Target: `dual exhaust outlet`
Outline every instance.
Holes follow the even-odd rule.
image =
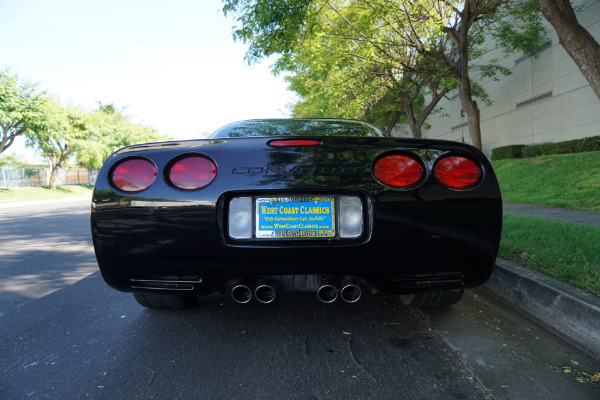
[[[362,294],[361,290],[359,286],[353,283],[343,283],[341,289],[332,284],[327,283],[320,286],[317,291],[317,296],[320,301],[324,303],[333,303],[339,296],[344,302],[349,303],[355,303],[361,298]]]
[[[234,300],[238,303],[243,304],[248,303],[252,299],[253,295],[260,303],[267,304],[272,302],[275,298],[275,291],[274,287],[268,284],[258,284],[253,292],[250,285],[243,283],[239,283],[232,288],[231,295]]]
[[[345,303],[355,303],[361,298],[362,294],[360,287],[353,283],[342,283],[341,288],[329,283],[319,285],[317,292],[317,298],[324,303],[333,303],[339,296]],[[249,303],[253,296],[261,303],[266,304],[273,302],[276,294],[274,287],[270,284],[266,283],[261,283],[257,285],[253,292],[251,285],[244,283],[238,283],[232,288],[231,293],[233,300],[241,304]]]

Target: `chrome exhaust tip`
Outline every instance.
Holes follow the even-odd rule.
[[[354,284],[347,284],[342,288],[340,292],[340,296],[342,300],[348,303],[355,303],[361,298],[362,294],[360,287]]]
[[[238,303],[243,304],[247,303],[251,300],[252,296],[252,291],[248,286],[241,284],[237,284],[239,285],[234,286],[231,291],[231,295],[234,301]]]
[[[271,286],[267,284],[263,284],[258,286],[255,290],[255,296],[258,301],[264,304],[267,304],[272,302],[275,298],[276,293],[274,288]]]
[[[338,289],[334,286],[329,284],[325,284],[325,285],[320,286],[318,290],[317,291],[317,296],[320,301],[324,303],[330,303],[334,302],[337,298],[338,294]]]

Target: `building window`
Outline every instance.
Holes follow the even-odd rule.
[[[516,109],[518,109],[529,106],[529,105],[543,101],[552,97],[554,92],[550,91],[531,98],[516,104]]]
[[[552,41],[550,40],[547,42],[541,47],[537,50],[532,53],[523,56],[515,60],[515,66],[529,59],[538,55],[544,51],[552,47]]]
[[[468,124],[468,122],[467,122],[460,124],[456,126],[453,126],[451,129],[452,131],[460,129],[467,126]]]

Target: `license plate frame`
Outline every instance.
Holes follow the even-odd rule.
[[[335,238],[337,234],[336,207],[338,199],[334,196],[280,196],[278,197],[264,197],[256,198],[254,203],[255,225],[255,238],[269,240],[328,239]]]

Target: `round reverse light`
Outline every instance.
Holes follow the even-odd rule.
[[[128,193],[134,193],[142,191],[150,187],[155,180],[157,171],[153,163],[146,159],[136,158],[134,159],[128,159],[119,163],[113,170],[110,178],[114,186],[119,190]]]
[[[373,168],[374,176],[382,183],[387,186],[400,189],[407,189],[418,185],[426,177],[426,166],[416,156],[405,154],[392,154],[380,158],[375,164]]]
[[[183,190],[196,190],[204,187],[211,183],[215,177],[217,168],[214,162],[206,157],[193,155],[194,156],[187,156],[176,161],[172,164],[168,171],[168,178],[172,185]]]
[[[472,159],[460,156],[447,156],[437,161],[436,165],[434,167],[434,174],[437,180],[449,188],[458,190],[471,188],[480,182],[483,173],[480,165]]]

